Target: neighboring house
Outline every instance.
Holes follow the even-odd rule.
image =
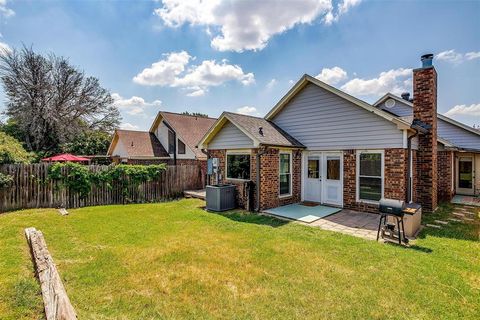
[[[157,115],[149,131],[148,132],[123,130],[117,129],[115,133],[107,153],[110,156],[118,162],[138,164],[166,163],[171,165],[194,164],[201,164],[205,169],[207,156],[201,150],[196,148],[196,145],[199,140],[217,120],[213,118],[201,117],[160,111]]]
[[[433,55],[422,56],[423,67],[413,71],[414,83],[414,103],[390,94],[371,105],[305,74],[264,118],[260,118],[224,112],[200,141],[198,147],[207,150],[210,156],[220,160],[220,181],[237,185],[239,206],[245,205],[245,181],[252,180],[256,186],[255,198],[256,208],[261,210],[301,201],[312,201],[341,207],[374,212],[378,210],[378,201],[382,198],[397,199],[421,203],[425,211],[435,210],[439,200],[449,200],[455,193],[472,194],[480,192],[480,174],[475,179],[475,168],[480,172],[480,133],[474,129],[441,115],[437,115],[437,77],[435,69],[431,64]]]

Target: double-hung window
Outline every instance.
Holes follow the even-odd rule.
[[[228,153],[227,152],[226,171],[226,175],[227,179],[233,179],[250,180],[250,154]]]
[[[383,151],[362,151],[357,153],[357,196],[359,201],[365,201],[378,202],[383,196],[384,172],[384,156]]]
[[[291,195],[291,184],[292,186],[291,169],[292,165],[291,160],[291,153],[283,153],[281,152],[279,156],[280,157],[279,168],[279,183],[280,181],[279,192],[280,196],[287,196]]]

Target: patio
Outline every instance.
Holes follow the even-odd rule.
[[[375,240],[379,221],[379,214],[360,212],[346,209],[342,209],[315,204],[304,203],[302,204],[295,204],[283,206],[264,211],[265,214],[299,222],[310,226],[319,227],[322,229],[346,234],[359,237],[370,240]]]

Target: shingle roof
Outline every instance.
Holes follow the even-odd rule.
[[[160,142],[154,134],[149,132],[139,131],[123,130],[117,129],[116,133],[119,139],[117,143],[121,143],[124,147],[129,157],[169,157],[169,155]]]
[[[202,153],[200,149],[196,148],[197,144],[215,122],[218,119],[212,118],[187,115],[175,113],[160,111],[159,113],[163,118],[175,131],[178,137],[194,152],[197,159],[206,159],[206,155]]]
[[[228,112],[224,112],[227,118],[237,125],[244,129],[246,131],[263,145],[295,147],[299,147],[304,148],[305,146],[272,122],[269,121],[263,118],[239,114]],[[263,134],[260,133],[260,127],[262,132]]]

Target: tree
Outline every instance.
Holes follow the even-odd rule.
[[[69,63],[68,59],[50,54],[46,56],[34,52],[32,48],[24,47],[20,50],[3,51],[0,55],[0,76],[7,99],[6,114],[14,124],[27,149],[42,154],[49,154],[59,152],[61,144],[71,142],[76,137],[89,130],[98,130],[110,132],[119,125],[121,119],[118,109],[114,106],[112,97],[108,91],[100,86],[99,80],[93,77],[89,77]]]
[[[199,117],[203,117],[208,118],[208,115],[206,114],[201,113],[197,112],[193,112],[183,111],[185,112],[181,112],[183,113],[181,114],[188,115]]]
[[[31,155],[24,149],[19,141],[3,132],[0,131],[0,164],[24,163],[28,163],[31,159]]]
[[[71,142],[62,145],[63,152],[76,154],[79,155],[106,155],[111,139],[111,135],[105,132],[96,130],[87,131],[78,136]]]

